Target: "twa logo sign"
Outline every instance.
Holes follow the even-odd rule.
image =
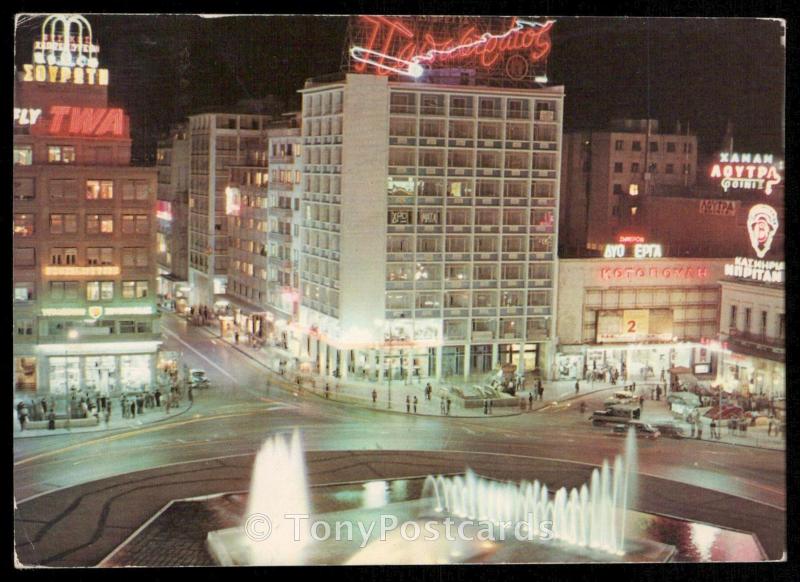
[[[40,123],[32,127],[31,133],[35,135],[95,137],[102,138],[129,138],[129,121],[123,110],[119,108],[99,108],[60,106],[51,106],[44,123]]]

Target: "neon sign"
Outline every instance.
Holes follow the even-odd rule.
[[[662,246],[659,244],[644,244],[638,243],[633,245],[633,256],[636,258],[662,258]],[[604,258],[623,258],[626,254],[626,248],[625,244],[606,244],[604,251]],[[635,237],[643,239],[644,237]]]
[[[637,279],[704,279],[709,278],[709,271],[707,267],[666,267],[662,268],[654,267],[602,267],[600,270],[600,277],[604,280],[626,280],[631,281]]]
[[[13,108],[13,118],[15,123],[19,126],[30,126],[35,125],[42,113],[42,109],[24,108]]]
[[[629,243],[645,243],[645,237],[640,235],[618,235],[618,243],[624,244]]]
[[[158,200],[156,208],[156,218],[169,222],[173,221],[173,216],[171,207],[171,203],[168,201]]]
[[[756,204],[749,211],[747,223],[747,227],[751,245],[759,258],[763,258],[770,249],[773,240],[779,226],[777,212],[771,206],[763,204]]]
[[[50,123],[41,123],[32,128],[31,132],[36,135],[123,138],[129,136],[128,122],[123,110],[119,108],[97,108],[62,106],[55,105],[50,107],[48,119]]]
[[[460,19],[468,25],[452,36],[452,30],[433,30],[429,23],[437,24],[435,18],[425,19],[393,19],[383,16],[362,16],[359,21],[360,34],[349,51],[355,73],[363,73],[371,67],[378,75],[396,74],[418,79],[430,68],[449,61],[463,61],[462,67],[471,65],[485,69],[501,65],[506,54],[513,53],[512,57],[524,54],[531,63],[542,62],[552,49],[549,33],[555,21],[535,22],[513,17],[509,25],[502,33],[480,32],[485,25],[484,19]],[[513,79],[521,78],[527,71],[519,70],[523,63],[527,68],[527,62],[516,59],[508,64],[507,69],[514,72]]]
[[[761,282],[776,283],[782,283],[784,279],[785,267],[785,261],[767,261],[741,257],[736,257],[733,264],[724,264],[724,272],[725,276],[733,277]]]
[[[781,182],[782,178],[777,170],[782,169],[782,163],[775,163],[772,154],[757,154],[720,152],[719,161],[712,166],[710,177],[719,179],[721,186],[726,193],[729,189],[752,189],[763,190],[766,195],[771,195],[773,186]]]
[[[120,274],[120,266],[90,266],[86,267],[72,266],[46,266],[44,269],[44,276],[115,276]]]
[[[94,85],[108,85],[108,69],[99,69],[98,53],[100,47],[93,42],[91,24],[82,16],[77,14],[49,15],[42,23],[40,38],[33,43],[33,64],[24,64],[22,80],[28,82],[68,83]]]

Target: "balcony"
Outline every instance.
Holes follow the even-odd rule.
[[[760,357],[766,357],[773,360],[784,361],[786,352],[786,343],[785,339],[774,338],[763,334],[757,334],[741,331],[732,327],[729,331],[729,346],[733,351],[755,356]]]
[[[444,309],[444,317],[467,317],[469,314],[469,307],[448,307]]]
[[[473,307],[472,312],[472,316],[475,317],[482,316],[486,316],[493,317],[497,315],[497,307]]]

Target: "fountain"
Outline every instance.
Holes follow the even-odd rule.
[[[665,560],[672,553],[668,546],[626,539],[626,518],[635,493],[636,436],[632,429],[628,434],[624,453],[594,469],[586,483],[568,490],[565,486],[553,492],[541,481],[503,482],[481,477],[468,468],[464,474],[450,477],[429,475],[423,481],[421,499],[389,503],[387,481],[374,481],[364,484],[362,508],[313,515],[299,433],[295,431],[290,439],[280,435],[268,439],[256,456],[246,512],[240,527],[209,532],[205,545],[219,565],[290,565],[304,563],[446,563],[458,561],[571,561]],[[444,530],[447,521],[464,528],[468,539],[410,540],[396,530],[379,536],[375,527],[362,541],[315,538],[313,523],[325,522],[323,529],[329,531],[341,523],[380,524],[387,514],[406,525]],[[493,535],[489,541],[473,535],[488,524],[500,533],[499,541]],[[286,518],[290,514],[307,516],[299,522]],[[296,532],[297,523],[305,527]]]

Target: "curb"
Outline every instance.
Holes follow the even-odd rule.
[[[15,434],[13,437],[14,440],[19,439],[40,438],[56,436],[89,434],[93,433],[118,432],[128,430],[141,428],[167,421],[182,415],[187,412],[194,406],[192,402],[185,409],[175,414],[171,414],[160,419],[145,423],[139,426],[133,426],[114,428],[99,428],[95,430],[90,430],[77,432],[73,432],[67,429],[57,429],[65,432],[48,431],[46,434],[33,434],[25,435]]]
[[[349,402],[339,399],[326,399],[323,394],[320,394],[315,391],[304,388],[303,395],[309,394],[323,400],[327,400],[331,402],[373,411],[394,414],[401,414],[411,416],[420,416],[436,418],[463,418],[476,419],[503,418],[522,415],[524,412],[515,407],[515,412],[507,414],[474,416],[461,414],[459,415],[452,414],[448,415],[420,413],[407,413],[400,410],[392,410],[384,408],[375,408],[355,402]],[[269,373],[277,381],[275,385],[284,391],[294,393],[293,385],[286,379],[281,380],[282,377],[248,352],[226,339],[215,333],[210,331],[203,326],[197,326],[212,337],[220,340],[255,362]]]

